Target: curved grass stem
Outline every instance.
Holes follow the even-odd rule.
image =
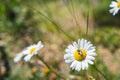
[[[36,10],[36,12],[37,12],[42,16],[49,21],[55,26],[57,30],[59,30],[71,40],[74,41],[75,40],[73,36],[69,35],[70,34],[66,32],[60,27],[62,26],[55,21],[55,20],[50,17],[46,16],[45,14],[38,10],[37,10],[34,8],[28,5],[29,7],[30,8],[34,10]]]
[[[93,65],[94,69],[103,76],[105,80],[109,80],[100,70],[95,66],[97,65]]]
[[[66,79],[64,77],[59,74],[50,66],[39,56],[37,54],[37,58],[43,62],[47,67],[49,70],[50,68],[50,71],[54,73],[57,77],[64,79]]]
[[[75,14],[76,12],[75,8],[73,7],[75,7],[73,3],[75,2],[72,0],[70,0],[70,5],[72,6],[72,10],[67,3],[66,4],[65,0],[63,0],[63,2],[70,13],[74,20],[76,24],[77,27],[78,25],[79,29],[79,35],[81,35],[81,29],[78,21],[77,20],[78,16]],[[80,3],[80,2],[79,1],[79,3]]]

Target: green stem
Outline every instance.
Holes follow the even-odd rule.
[[[87,15],[87,19],[86,23],[87,21],[86,30],[86,38],[88,35],[88,31],[89,19],[89,10],[88,8]]]
[[[49,68],[51,72],[53,72],[56,76],[61,78],[64,79],[64,77],[60,75],[52,68],[39,56],[37,54],[37,58],[43,62],[47,67],[48,68]]]
[[[59,24],[55,21],[53,20],[49,17],[44,14],[40,11],[39,11],[32,7],[28,5],[29,7],[30,8],[34,10],[36,10],[36,12],[37,12],[49,21],[59,30],[65,34],[70,40],[74,41],[75,40],[74,37],[65,32],[60,26],[60,24]]]
[[[88,37],[88,32],[89,20],[89,12],[90,6],[90,2],[91,1],[87,0],[88,8],[86,18],[87,16],[86,22],[87,26],[86,24],[86,37]]]
[[[66,2],[64,1],[66,0],[63,0],[64,3],[66,7],[75,21],[76,25],[80,28],[79,32],[79,36],[81,34],[80,30],[81,30],[79,23],[77,20],[77,16],[76,16],[74,7],[73,2],[75,1],[71,0],[70,2],[72,6],[72,9],[70,9]],[[72,10],[73,10],[73,11],[72,12]]]
[[[93,65],[93,66],[97,72],[98,72],[103,76],[105,80],[109,80],[108,79],[96,66],[97,65]]]

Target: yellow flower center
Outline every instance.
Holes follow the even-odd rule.
[[[37,68],[35,67],[33,67],[31,71],[32,75],[33,74],[37,72]]]
[[[44,68],[42,69],[44,73],[49,73],[50,71],[50,69],[46,68]]]
[[[74,54],[74,58],[79,61],[84,60],[86,57],[86,51],[83,49],[79,49],[75,51]]]
[[[120,8],[120,0],[117,4],[118,8]]]
[[[36,49],[37,48],[33,48],[30,50],[30,54],[34,54],[33,53]]]

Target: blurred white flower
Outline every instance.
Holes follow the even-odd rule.
[[[24,49],[22,52],[18,53],[14,59],[14,62],[16,62],[20,61],[23,56],[25,56],[24,59],[26,62],[30,60],[32,56],[37,54],[40,49],[44,47],[44,46],[41,42],[40,40],[37,44],[34,44]]]
[[[79,39],[77,43],[75,42],[72,43],[74,44],[69,45],[65,51],[67,54],[64,55],[65,62],[67,63],[71,63],[70,68],[71,66],[72,70],[74,69],[78,71],[80,71],[82,69],[83,70],[88,69],[88,64],[94,64],[93,61],[95,58],[94,57],[96,56],[95,47],[94,48],[93,44],[90,44],[92,43],[86,40],[82,39],[81,40]]]
[[[110,9],[111,7],[110,11],[109,9],[110,13],[113,13],[113,15],[116,15],[120,9],[120,0],[115,0],[117,1],[112,1],[110,5]]]

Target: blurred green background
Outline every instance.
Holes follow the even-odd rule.
[[[104,80],[104,77],[99,73],[91,66],[88,67],[90,68],[86,71],[82,71],[78,72],[73,70],[70,70],[69,65],[64,62],[64,58],[63,57],[65,53],[65,48],[66,48],[69,43],[70,45],[73,41],[77,41],[80,38],[84,38],[89,40],[96,46],[97,52],[97,56],[95,60],[95,63],[98,68],[108,79],[109,80],[119,80],[120,78],[120,42],[120,25],[119,18],[120,20],[120,15],[119,11],[118,14],[114,16],[113,15],[109,13],[109,4],[110,4],[112,0],[89,0],[89,4],[87,0],[0,0],[0,80],[61,80],[61,79],[57,77],[52,73],[49,70],[42,62],[34,57],[32,58],[30,62],[26,63],[23,61],[18,62],[20,63],[14,64],[13,59],[16,55],[19,52],[27,46],[36,43],[40,40],[42,41],[45,46],[39,53],[39,56],[43,57],[46,62],[50,65],[58,72],[62,74],[66,77],[67,80]],[[88,12],[89,10],[89,17],[88,28],[89,26],[88,32],[88,36],[86,37],[87,16]]]

